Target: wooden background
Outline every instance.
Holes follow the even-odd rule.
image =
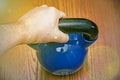
[[[5,0],[9,2],[7,4],[6,2],[8,8],[2,9],[1,11],[3,10],[0,15],[0,23],[8,23],[13,22],[29,10],[36,6],[44,4],[46,4],[50,6],[54,6],[63,11],[70,17],[87,18],[92,20],[98,25],[99,31],[99,37],[97,41],[91,46],[90,45],[89,50],[87,58],[85,63],[82,69],[75,73],[75,74],[67,76],[55,76],[47,72],[40,68],[40,65],[38,59],[37,61],[36,51],[28,46],[26,45],[20,45],[8,51],[7,53],[0,57],[0,80],[120,80],[120,0]]]

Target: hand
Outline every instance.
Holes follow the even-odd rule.
[[[61,11],[60,11],[53,7],[49,7],[46,5],[42,5],[44,6],[34,8],[34,9],[29,12],[19,19],[19,23],[22,24],[24,24],[23,29],[24,34],[25,32],[25,36],[23,40],[23,43],[39,43],[54,42],[67,42],[69,38],[68,35],[62,32],[58,29],[58,26],[59,18],[65,17],[65,14]]]

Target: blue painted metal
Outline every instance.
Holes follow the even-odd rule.
[[[65,43],[53,43],[36,44],[30,44],[31,47],[37,50],[38,59],[40,62],[43,68],[52,73],[52,74],[59,75],[66,75],[71,74],[75,72],[81,68],[84,62],[87,55],[88,50],[88,46],[89,46],[94,42],[97,40],[98,34],[98,29],[96,24],[90,20],[81,18],[62,18],[64,19],[60,19],[59,24],[59,29],[64,32],[69,34],[69,41]]]
[[[69,34],[69,41],[66,43],[52,43],[54,42],[50,43],[39,44],[35,44],[29,45],[38,51],[38,58],[43,68],[52,73],[56,75],[66,75],[71,74],[75,72],[81,68],[84,62],[87,55],[88,50],[88,46],[92,44],[92,43],[96,41],[97,37],[94,40],[90,41],[86,40],[83,36],[82,34],[77,33],[75,34]]]

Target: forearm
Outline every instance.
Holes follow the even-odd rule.
[[[16,23],[12,24],[0,25],[0,55],[1,55],[11,48],[21,43],[22,39],[24,35],[24,31],[22,31],[21,25],[17,24],[19,23]]]

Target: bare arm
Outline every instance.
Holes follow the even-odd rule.
[[[34,8],[34,9],[29,12],[22,17],[15,23],[10,24],[0,25],[0,55],[1,55],[11,48],[15,46],[20,44],[37,43],[56,42],[64,42],[68,41],[68,35],[61,32],[58,28],[58,24],[59,18],[64,17],[65,15],[64,13],[60,11],[53,7],[49,7],[45,5],[42,5],[44,6]]]
[[[17,23],[12,24],[0,25],[0,56],[3,52],[4,53],[11,48],[21,43],[22,41],[23,36],[24,38],[24,33],[22,33],[22,29],[20,25]]]

